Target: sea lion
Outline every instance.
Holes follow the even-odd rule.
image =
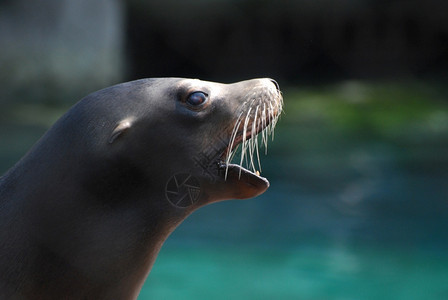
[[[195,209],[212,202],[228,199],[244,199],[257,196],[268,188],[269,182],[255,171],[258,159],[258,135],[265,145],[282,109],[282,97],[277,83],[270,79],[257,79],[228,84],[177,78],[157,78],[138,80],[113,86],[91,94],[80,101],[56,122],[22,159],[0,179],[0,299],[135,299],[154,262],[162,244],[175,227]],[[232,154],[240,143],[242,148],[239,164],[230,164]],[[245,163],[252,171],[241,167]]]

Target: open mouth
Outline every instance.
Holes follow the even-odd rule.
[[[221,172],[226,180],[235,179],[241,180],[259,190],[265,191],[269,186],[269,181],[260,175],[262,170],[260,159],[260,151],[264,150],[265,154],[267,154],[268,141],[274,138],[274,129],[282,109],[282,100],[280,92],[277,98],[272,101],[255,105],[251,105],[239,114],[232,131],[229,143],[219,160],[219,168]],[[230,162],[237,160],[234,164]]]

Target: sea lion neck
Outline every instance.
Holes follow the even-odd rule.
[[[22,292],[24,297],[41,295],[44,299],[49,288],[55,297],[61,299],[68,295],[78,299],[88,295],[96,299],[121,298],[126,299],[141,288],[143,282],[150,270],[163,243],[169,235],[187,215],[185,210],[173,208],[162,195],[150,194],[129,196],[123,203],[108,204],[94,194],[82,193],[75,186],[62,189],[57,188],[58,182],[51,186],[39,186],[33,190],[31,195],[25,191],[18,191],[19,178],[13,170],[8,176],[9,180],[1,182],[1,196],[7,196],[9,192],[19,195],[14,203],[2,201],[3,209],[0,235],[1,241],[8,241],[0,246],[0,252],[5,251],[4,246],[14,250],[15,262],[14,267],[8,265],[7,261],[0,259],[0,267],[4,274],[8,274],[8,280],[13,281],[21,277],[26,283]],[[12,236],[11,228],[15,228],[13,232],[22,232],[26,239],[22,239]],[[35,269],[52,271],[41,273],[37,276],[31,275]],[[19,217],[8,219],[8,212]],[[52,196],[48,196],[48,189],[53,189]],[[90,290],[93,285],[96,290]],[[2,277],[0,275],[0,289]]]

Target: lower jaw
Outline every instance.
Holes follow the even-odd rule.
[[[225,164],[224,162],[220,162],[219,165],[220,173],[226,181],[229,180],[238,180],[252,186],[257,189],[263,190],[263,193],[269,186],[269,181],[265,178],[251,171],[236,164]]]

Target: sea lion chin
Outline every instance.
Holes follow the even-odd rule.
[[[282,96],[277,83],[270,79],[256,79],[227,84],[180,78],[156,78],[138,80],[109,87],[85,97],[60,118],[23,158],[0,179],[0,299],[135,299],[165,239],[192,211],[206,204],[227,199],[247,199],[262,194],[269,186],[268,180],[260,176],[261,165],[259,155],[261,145],[266,146],[283,106]]]

